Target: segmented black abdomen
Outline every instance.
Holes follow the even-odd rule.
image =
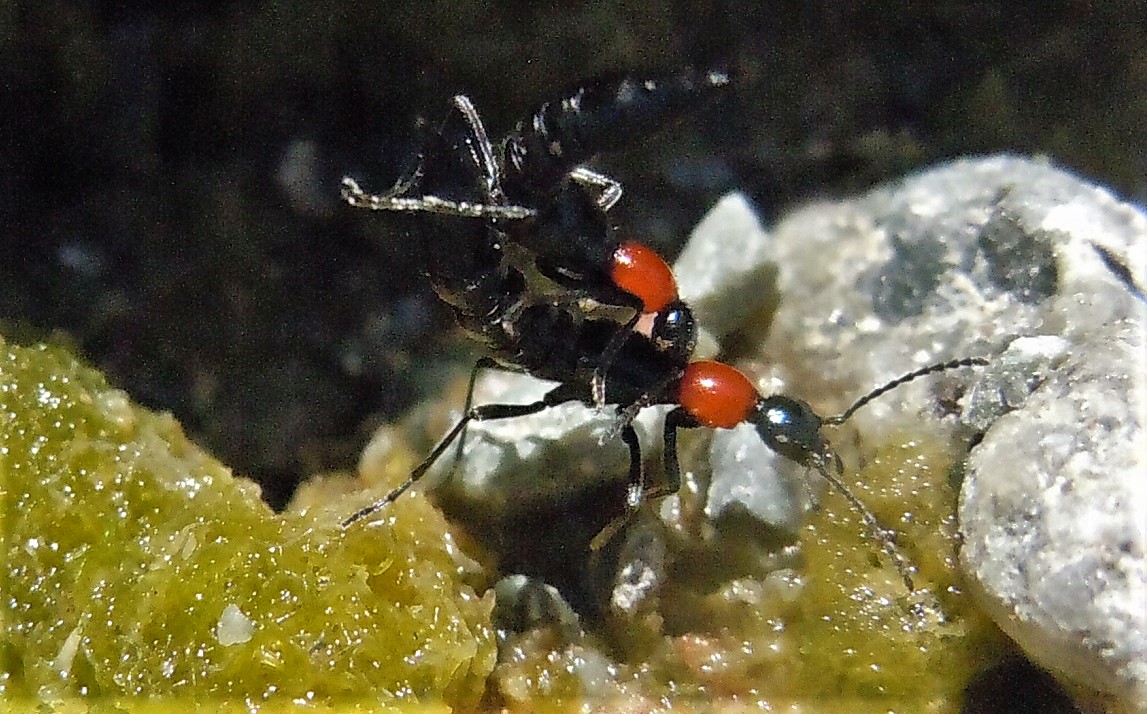
[[[505,142],[503,161],[503,184],[511,201],[522,201],[525,197],[545,194],[564,180],[569,171],[599,152],[618,148],[632,141],[635,135],[646,135],[706,100],[713,90],[729,83],[728,74],[718,71],[687,70],[680,73],[653,79],[626,78],[594,81],[579,88],[561,99],[545,103],[526,121],[519,124]]]

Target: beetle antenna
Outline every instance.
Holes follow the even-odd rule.
[[[873,390],[859,399],[844,412],[839,415],[824,419],[823,424],[836,426],[845,422],[856,412],[875,399],[896,388],[921,377],[940,372],[963,367],[980,366],[986,366],[990,363],[985,357],[967,357],[927,366],[906,374]]]
[[[882,526],[876,516],[848,487],[841,478],[843,469],[839,456],[829,451],[816,460],[814,467],[817,472],[828,481],[831,486],[841,493],[854,511],[859,514],[871,536],[877,540],[885,554],[890,558],[901,577],[909,593],[917,592],[912,577],[917,572],[917,568],[903,552],[895,540],[895,532]]]

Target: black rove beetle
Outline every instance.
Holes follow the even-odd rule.
[[[384,195],[368,195],[352,178],[343,179],[342,196],[354,207],[423,214],[410,240],[422,253],[421,266],[438,295],[452,308],[459,324],[490,351],[478,366],[507,368],[559,383],[540,400],[527,404],[489,404],[470,408],[406,480],[381,499],[346,518],[344,528],[380,510],[413,486],[461,435],[469,423],[529,415],[566,402],[617,406],[617,432],[631,453],[624,516],[609,524],[593,541],[594,549],[606,542],[645,501],[675,492],[681,483],[676,444],[678,430],[697,427],[729,428],[748,421],[767,445],[785,457],[817,471],[842,492],[893,561],[911,592],[913,567],[896,546],[892,536],[841,481],[842,464],[823,436],[823,427],[839,425],[872,400],[909,381],[948,369],[988,364],[984,358],[958,359],[918,369],[870,392],[837,417],[821,418],[806,402],[782,395],[761,396],[748,378],[730,365],[711,360],[690,361],[697,334],[690,307],[678,297],[671,270],[657,254],[640,244],[618,242],[605,215],[621,196],[621,184],[582,165],[598,152],[619,147],[635,135],[649,133],[700,104],[729,83],[726,73],[687,71],[666,78],[597,80],[542,106],[495,147],[468,97],[456,95],[449,114],[421,151],[418,166]],[[647,489],[638,438],[631,422],[645,406],[673,405],[664,422],[665,480]],[[566,290],[558,296],[538,294],[508,253],[510,244],[525,249],[541,274]],[[588,314],[578,302],[586,296],[602,304],[633,309],[633,316],[625,323]],[[642,313],[655,316],[649,335],[635,328]]]

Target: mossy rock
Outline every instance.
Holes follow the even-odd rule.
[[[938,442],[897,433],[887,435],[868,456],[865,467],[847,475],[848,487],[860,495],[882,523],[897,523],[898,542],[917,569],[912,593],[856,512],[836,491],[828,491],[802,530],[799,567],[772,569],[747,565],[739,575],[729,574],[752,560],[754,537],[739,528],[757,528],[749,521],[729,526],[710,547],[681,554],[655,608],[617,626],[608,652],[621,653],[609,676],[600,675],[603,650],[585,642],[551,651],[553,637],[528,631],[502,649],[515,654],[499,664],[489,686],[502,697],[528,711],[576,711],[593,703],[601,711],[645,711],[671,700],[674,711],[739,712],[758,708],[779,711],[872,713],[894,711],[944,713],[962,711],[964,693],[976,674],[1015,654],[1014,649],[965,591],[957,569],[951,451]]]
[[[0,341],[0,496],[4,521],[0,541],[5,560],[0,648],[0,706],[53,702],[59,711],[82,710],[95,699],[136,711],[181,711],[217,704],[244,710],[257,703],[267,712],[302,701],[314,709],[374,709],[416,702],[418,707],[476,706],[494,662],[495,646],[489,619],[492,603],[466,582],[474,573],[440,516],[422,499],[412,499],[373,526],[343,530],[337,525],[346,508],[275,514],[262,503],[257,490],[189,442],[172,416],[144,410],[63,349],[45,346],[25,348]]]
[[[341,496],[339,481],[314,481],[300,492],[299,510],[275,515],[259,499],[258,490],[189,443],[172,417],[144,411],[61,348],[20,348],[0,341],[0,491],[5,522],[0,537],[6,560],[0,646],[0,710],[51,703],[54,711],[84,711],[95,702],[132,711],[286,709],[298,703],[319,711],[476,709],[482,702],[501,702],[526,710],[574,710],[596,701],[607,706],[661,701],[671,690],[676,707],[731,708],[751,699],[816,711],[884,711],[892,704],[922,711],[954,711],[970,676],[999,657],[1001,637],[964,597],[954,565],[956,540],[951,518],[950,458],[891,438],[851,484],[886,523],[913,512],[913,524],[901,523],[922,586],[939,595],[940,610],[916,611],[897,576],[843,501],[830,494],[805,529],[805,567],[799,572],[740,576],[715,589],[684,577],[666,587],[656,619],[674,617],[673,635],[653,626],[644,645],[628,641],[642,632],[620,634],[612,649],[594,650],[595,637],[570,647],[527,631],[522,643],[537,641],[493,674],[495,651],[486,573],[464,554],[454,533],[423,497],[406,497],[401,507],[345,530],[338,523],[369,495]],[[406,475],[412,456],[387,452],[379,489]],[[644,655],[610,663],[609,651]],[[612,681],[592,681],[594,662]]]

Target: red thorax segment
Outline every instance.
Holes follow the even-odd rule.
[[[716,361],[703,360],[690,363],[685,369],[679,385],[678,402],[687,412],[704,427],[715,428],[731,428],[747,419],[759,398],[759,394],[748,378],[735,368]]]
[[[617,287],[639,298],[643,303],[643,312],[649,313],[659,312],[678,298],[675,279],[669,266],[654,250],[637,243],[630,242],[620,245],[613,255],[611,278]]]

